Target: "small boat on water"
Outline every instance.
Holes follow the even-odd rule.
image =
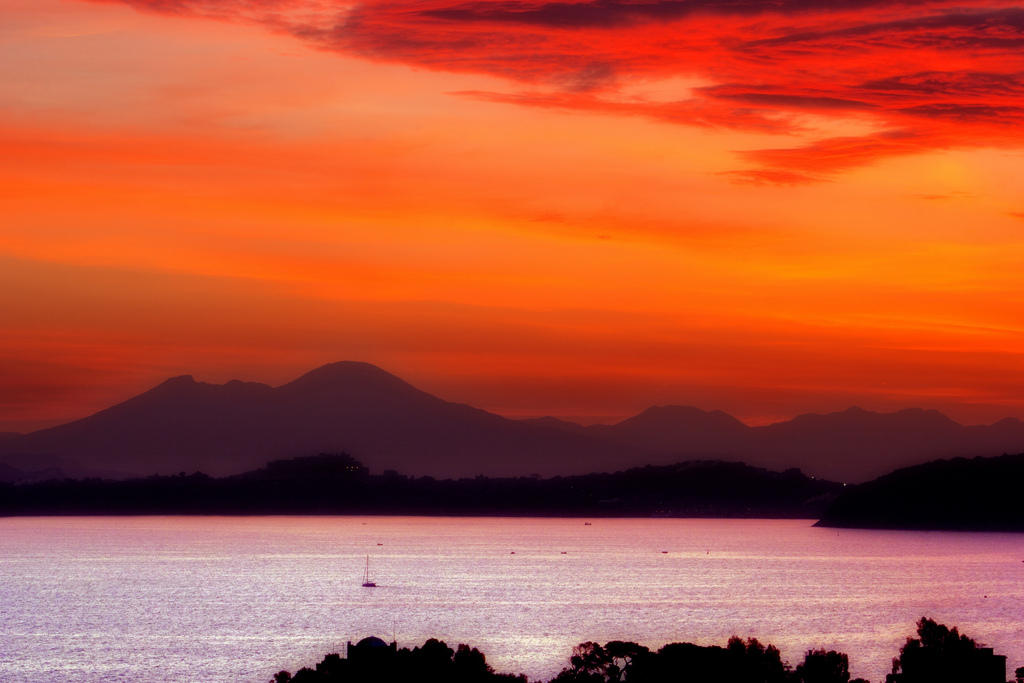
[[[369,569],[369,558],[367,554],[366,561],[366,566],[364,574],[364,580],[361,587],[377,587],[376,583],[370,580]]]

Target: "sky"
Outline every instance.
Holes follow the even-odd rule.
[[[856,406],[885,413],[907,407],[937,408],[966,425],[1024,416],[1024,9],[1010,2],[963,0],[395,0],[0,0],[0,430],[27,431],[83,417],[183,373],[214,384],[236,379],[280,385],[325,362],[369,361],[433,394],[513,417],[551,415],[587,422],[615,422],[653,405],[677,404],[724,410],[753,425]]]

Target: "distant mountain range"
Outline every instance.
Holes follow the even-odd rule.
[[[874,413],[856,407],[830,414],[805,414],[788,421],[752,428],[720,411],[707,412],[694,407],[666,406],[650,408],[638,415],[614,425],[596,425],[585,427],[548,418],[538,419],[535,423],[562,428],[573,433],[662,453],[673,453],[675,460],[705,458],[737,460],[753,465],[777,470],[795,467],[810,475],[850,483],[867,481],[898,468],[942,458],[966,456],[992,456],[1024,450],[1024,423],[1014,418],[1006,418],[992,425],[964,426],[935,410],[909,409],[887,414]]]
[[[0,439],[0,462],[26,472],[60,468],[71,476],[195,472],[224,476],[259,468],[271,460],[324,452],[347,451],[377,473],[389,468],[414,476],[454,477],[582,474],[699,459],[731,460],[776,470],[799,468],[809,475],[852,483],[865,481],[899,468],[939,458],[999,454],[1024,450],[1024,423],[1011,417],[989,426],[964,426],[935,411],[914,409],[883,415],[855,408],[825,415],[811,414],[763,427],[749,427],[725,413],[680,406],[653,407],[615,425],[584,426],[552,418],[513,420],[427,394],[371,364],[341,361],[324,366],[280,387],[234,380],[222,385],[197,382],[190,376],[174,377],[145,393],[83,419],[33,433]]]
[[[457,477],[484,474],[489,476],[566,474],[619,469],[623,464],[646,463],[650,454],[616,444],[501,417],[466,405],[447,402],[419,390],[373,365],[342,361],[318,368],[281,387],[236,381],[220,385],[197,382],[190,376],[175,377],[136,397],[77,421],[0,442],[0,460],[23,470],[37,470],[73,461],[91,470],[165,474],[201,471],[213,476],[225,476],[261,467],[269,460],[325,452],[348,451],[376,472],[391,468],[414,476]]]

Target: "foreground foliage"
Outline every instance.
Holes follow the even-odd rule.
[[[783,661],[779,650],[752,637],[746,640],[733,636],[724,647],[672,642],[655,651],[633,642],[612,641],[603,645],[589,641],[574,647],[567,666],[549,683],[868,683],[863,679],[850,679],[848,655],[833,650],[809,649],[795,668]],[[496,674],[480,650],[461,643],[454,650],[444,642],[431,638],[420,647],[396,649],[393,644],[356,657],[342,658],[337,654],[329,654],[314,669],[303,668],[294,675],[282,670],[269,683],[527,683],[526,675]],[[908,638],[893,662],[893,673],[888,680],[939,683],[943,681],[975,682],[992,681],[1003,683],[1006,661],[966,636],[924,617],[917,624],[917,638]],[[1017,683],[1024,683],[1024,666],[1016,670]]]

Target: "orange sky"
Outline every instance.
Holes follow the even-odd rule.
[[[343,359],[370,361],[437,395],[511,416],[552,415],[613,422],[657,403],[722,409],[754,424],[857,405],[882,412],[910,406],[937,408],[968,424],[1024,413],[1024,11],[1010,2],[851,0],[671,0],[563,2],[411,0],[354,4],[319,0],[0,0],[0,429],[26,430],[84,416],[181,373],[215,383],[237,378],[279,385],[320,364]]]

